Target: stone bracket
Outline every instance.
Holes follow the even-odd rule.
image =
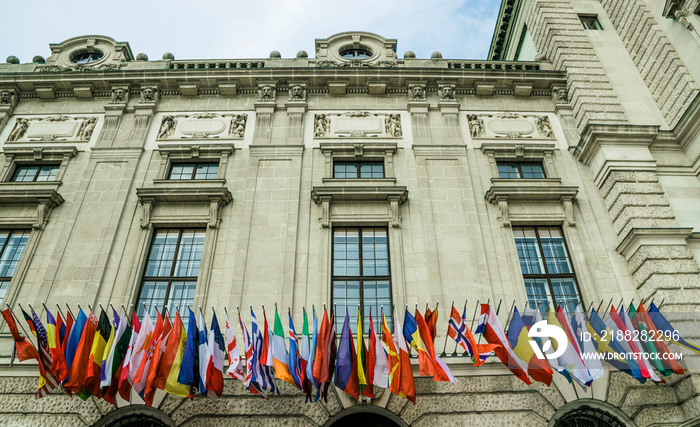
[[[535,179],[531,180],[517,179],[492,179],[493,184],[485,195],[485,199],[490,203],[499,207],[498,217],[499,223],[502,227],[510,227],[511,223],[508,202],[515,201],[536,203],[546,201],[560,201],[566,225],[575,226],[576,222],[573,203],[578,192],[578,186],[560,186],[560,179],[549,179]]]
[[[44,183],[39,184],[35,183],[20,184],[14,183],[0,183],[0,205],[13,204],[36,205],[36,218],[31,227],[36,230],[44,230],[45,226],[48,222],[49,216],[53,208],[63,203],[64,199],[57,191],[59,183],[52,183],[48,184]]]
[[[406,187],[399,186],[324,186],[322,187],[314,187],[311,196],[313,201],[322,206],[322,215],[319,219],[322,227],[326,228],[330,227],[330,206],[332,201],[387,201],[389,205],[390,219],[389,224],[396,229],[400,227],[401,219],[399,211],[399,206],[407,200],[408,194]]]
[[[141,228],[149,230],[152,226],[153,212],[156,204],[161,204],[185,202],[196,203],[209,203],[209,213],[207,223],[208,228],[218,228],[221,220],[221,209],[232,201],[232,196],[229,190],[224,187],[214,187],[210,188],[175,186],[167,188],[137,188],[137,197],[143,206],[143,217],[141,221]]]

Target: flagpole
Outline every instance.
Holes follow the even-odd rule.
[[[70,310],[70,306],[66,303],[66,306],[68,311],[71,315],[74,318],[72,319],[76,319],[75,315],[73,314],[71,308]]]
[[[481,333],[477,342],[477,344],[479,344],[483,335],[483,333]],[[486,323],[488,320],[489,312],[488,314],[488,310],[485,314],[486,315],[485,320]],[[490,297],[488,297],[486,305],[490,307]],[[475,319],[472,319],[472,325],[474,320]],[[477,302],[477,308],[478,306],[478,300]],[[475,314],[476,312],[476,307],[475,309]]]
[[[444,343],[443,351],[440,356],[442,357],[446,357],[446,353],[447,335],[446,335]],[[451,357],[457,356],[457,343],[455,340],[455,347],[452,353],[451,352]],[[454,301],[453,299],[451,307],[454,307]],[[449,318],[451,318],[451,309],[450,312]],[[436,311],[437,309],[437,303],[436,305]],[[465,302],[465,307],[466,305],[466,300]],[[449,325],[449,321],[448,319],[448,323]]]
[[[58,311],[63,318],[66,319],[66,317],[62,312],[58,303],[56,303],[56,304]]]
[[[513,310],[515,306],[515,299],[513,299],[513,302],[508,314],[506,322],[506,327],[510,328],[509,327],[511,318],[512,313],[513,315]],[[505,333],[505,328],[504,331]]]
[[[18,323],[27,337],[27,338],[31,344],[31,339],[29,338],[31,335],[27,333],[18,317],[15,315],[14,314],[13,310],[11,309],[9,305],[7,305],[10,310],[11,314],[12,313],[16,320],[16,323]],[[38,337],[35,336],[35,339],[37,339],[37,343],[36,347],[38,350]],[[17,303],[17,304],[23,312],[24,311],[19,303]]]

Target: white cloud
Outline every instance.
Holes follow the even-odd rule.
[[[486,57],[500,0],[436,0],[429,2],[417,0],[358,0],[348,1],[330,0],[321,2],[316,0],[260,0],[253,2],[214,0],[155,2],[140,0],[126,0],[106,3],[81,0],[71,2],[69,6],[55,1],[13,2],[9,8],[14,19],[6,20],[0,31],[0,61],[12,54],[29,63],[35,54],[47,57],[50,53],[48,45],[79,35],[102,34],[130,43],[134,54],[144,52],[152,59],[159,59],[165,51],[173,52],[178,59],[266,58],[271,50],[279,50],[283,57],[294,57],[299,50],[304,50],[314,57],[314,38],[324,38],[339,32],[356,30],[373,32],[388,38],[397,38],[399,57],[407,50],[413,50],[419,58],[428,58],[433,51],[440,50],[446,59],[482,59]]]

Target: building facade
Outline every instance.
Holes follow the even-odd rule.
[[[698,311],[700,238],[700,119],[697,14],[665,19],[692,7],[691,2],[670,3],[503,0],[489,61],[446,60],[436,51],[429,60],[397,55],[397,41],[369,33],[347,32],[316,40],[315,57],[281,58],[277,51],[262,59],[222,60],[152,60],[132,53],[129,44],[101,36],[85,36],[50,45],[52,56],[22,65],[12,58],[0,66],[0,259],[0,294],[4,304],[107,306],[196,307],[233,310],[237,307],[289,307],[299,325],[303,308],[334,306],[337,312],[377,312],[439,302],[437,346],[459,381],[456,386],[416,375],[417,404],[384,391],[371,401],[354,402],[340,390],[331,392],[328,403],[305,404],[302,394],[281,382],[282,394],[265,401],[245,391],[240,381],[226,380],[224,396],[216,401],[160,396],[153,408],[118,400],[116,407],[96,398],[84,401],[56,393],[35,401],[36,365],[9,364],[12,340],[4,325],[0,341],[0,409],[4,425],[123,425],[148,420],[166,425],[424,425],[562,425],[584,419],[616,426],[690,425],[700,419],[700,376],[669,376],[664,385],[641,384],[621,372],[606,372],[587,392],[556,375],[552,385],[525,385],[495,358],[477,369],[444,337],[450,304],[473,311],[479,302],[502,306],[498,315],[505,324],[509,307],[591,304],[656,300],[672,313]],[[692,341],[692,322],[687,314],[675,319]]]

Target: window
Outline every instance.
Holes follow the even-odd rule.
[[[529,162],[497,162],[498,173],[500,178],[534,179],[541,179],[546,177],[541,163]]]
[[[141,319],[145,314],[144,303],[151,316],[155,316],[157,307],[162,313],[163,307],[167,307],[169,312],[174,313],[177,306],[181,312],[187,306],[193,304],[196,285],[204,244],[205,230],[199,229],[160,229],[155,231],[149,256],[146,264],[138,306],[138,314]]]
[[[350,315],[351,330],[357,331],[357,308],[359,304],[364,320],[363,330],[369,331],[369,311],[371,306],[375,330],[381,330],[381,315],[382,307],[388,322],[391,326],[391,310],[392,306],[388,240],[386,228],[367,227],[363,228],[333,228],[332,292],[332,299],[336,314],[336,330],[342,329],[346,307]]]
[[[219,164],[215,162],[208,163],[172,163],[169,176],[169,180],[200,180],[217,179],[218,171]]]
[[[74,56],[71,60],[73,63],[80,64],[86,64],[98,61],[103,57],[103,54],[99,52],[85,52]]]
[[[370,58],[373,54],[369,50],[363,49],[347,49],[340,52],[340,56],[347,59],[352,59],[357,60]]]
[[[537,55],[537,51],[533,40],[530,34],[528,29],[524,27],[516,50],[515,57],[515,61],[533,61]]]
[[[384,163],[380,161],[378,162],[353,162],[343,161],[341,162],[334,162],[333,178],[348,178],[352,179],[361,178],[384,178]]]
[[[18,165],[15,170],[13,175],[11,181],[16,182],[36,182],[55,181],[60,165]]]
[[[602,30],[602,26],[600,24],[596,15],[579,15],[579,17],[581,21],[584,28],[588,30]]]
[[[572,313],[580,301],[579,293],[574,271],[570,260],[561,229],[557,227],[513,227],[516,247],[528,297],[529,306],[546,312],[551,305],[553,309],[560,305],[565,307],[568,312]]]
[[[0,230],[0,301],[3,300],[9,286],[10,282],[29,237],[30,231],[24,230]]]

